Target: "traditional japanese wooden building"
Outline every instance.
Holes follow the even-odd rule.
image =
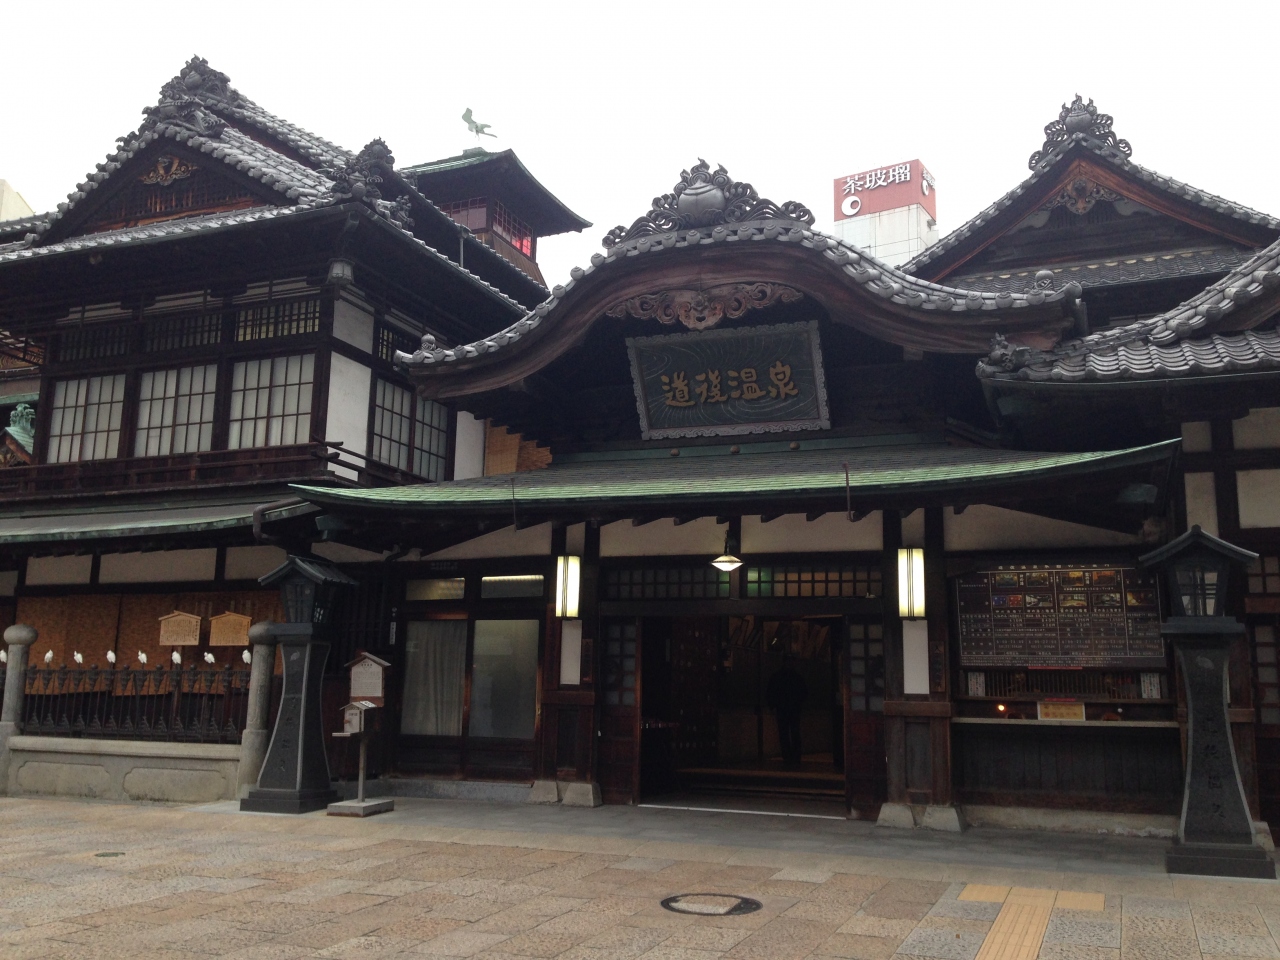
[[[392,364],[396,349],[413,349],[425,333],[465,341],[506,327],[547,297],[531,255],[516,264],[422,194],[380,139],[353,153],[274,116],[230,86],[228,77],[197,57],[163,88],[159,102],[53,213],[0,223],[0,511],[0,618],[37,627],[41,663],[105,667],[108,651],[125,663],[170,661],[161,619],[177,612],[195,619],[199,629],[180,634],[189,654],[239,662],[246,631],[215,631],[218,616],[279,617],[277,593],[256,583],[291,551],[306,553],[315,532],[314,509],[289,496],[291,482],[351,487],[437,481],[483,474],[488,440],[484,421],[413,394],[411,381]],[[380,627],[382,586],[374,566],[351,601],[352,645]],[[536,184],[526,172],[512,191],[533,204]],[[496,174],[477,189],[505,197],[506,182]],[[339,547],[336,559],[369,558]],[[512,446],[500,430],[493,442]]]
[[[4,288],[11,351],[44,363],[34,439],[37,463],[0,473],[65,486],[40,490],[42,509],[74,521],[39,531],[15,511],[0,539],[16,562],[18,606],[57,595],[101,595],[119,556],[159,557],[212,547],[218,585],[240,549],[314,551],[366,584],[344,614],[343,642],[391,662],[392,679],[372,762],[383,778],[533,782],[535,797],[628,802],[729,791],[839,800],[855,816],[948,829],[969,821],[1164,830],[1181,803],[1184,716],[1174,662],[1160,634],[1160,589],[1136,558],[1196,523],[1263,556],[1230,608],[1251,624],[1233,659],[1230,718],[1255,817],[1280,817],[1280,696],[1275,649],[1280,600],[1280,340],[1280,222],[1137,166],[1105,115],[1077,98],[1048,128],[1024,183],[899,270],[819,232],[804,204],[776,203],[703,161],[549,295],[509,249],[581,222],[550,201],[518,205],[536,183],[503,154],[469,155],[397,172],[379,148],[311,163],[255,206],[156,226],[58,227],[92,214],[81,197],[35,236],[0,250],[0,275],[32,278]],[[375,394],[364,432],[338,431],[333,387],[312,403],[309,440],[308,472],[274,466],[277,447],[238,452],[230,414],[215,413],[208,451],[181,460],[56,464],[58,383],[118,365],[133,384],[157,357],[145,336],[159,310],[143,296],[124,318],[94,327],[94,307],[134,276],[155,298],[203,289],[219,303],[217,411],[234,408],[238,352],[303,343],[238,335],[260,286],[301,278],[319,301],[315,370],[344,356],[408,398],[447,421],[448,464],[435,473],[386,457]],[[206,166],[221,158],[241,175],[238,130],[261,114],[197,74],[149,117],[144,147]],[[237,490],[235,521],[95,532],[118,495],[126,521],[142,492],[108,495],[108,487],[181,472]],[[802,679],[801,763],[784,763],[770,681],[785,671]],[[142,346],[85,359],[62,351],[67,333],[122,327]],[[369,319],[373,346],[354,355],[339,331],[353,306]],[[83,565],[89,578],[70,588],[39,579],[43,564]],[[119,451],[139,442],[138,399],[122,399]],[[507,188],[454,184],[460,169],[508,170]],[[196,487],[173,486],[144,499],[189,512]],[[184,255],[165,261],[148,229],[182,233]],[[224,143],[169,118],[214,113]],[[281,124],[285,159],[322,148]],[[92,271],[110,256],[124,261],[105,281]],[[67,301],[44,306],[52,275]],[[248,249],[253,229],[283,240]],[[275,134],[257,125],[252,150]]]
[[[899,271],[819,232],[803,204],[775,202],[701,161],[643,217],[606,235],[603,250],[513,325],[468,343],[429,338],[396,360],[425,399],[460,405],[550,449],[549,468],[449,483],[362,490],[294,488],[323,511],[326,538],[400,556],[390,647],[403,681],[385,763],[400,774],[524,780],[598,784],[606,801],[631,802],[680,791],[746,790],[843,799],[853,814],[906,825],[955,826],[957,804],[976,822],[1028,822],[1026,808],[1063,810],[1056,822],[1139,827],[1180,807],[1184,721],[1173,663],[1159,632],[1159,588],[1135,567],[1138,555],[1196,523],[1264,554],[1234,612],[1252,618],[1251,643],[1239,645],[1232,675],[1233,730],[1256,816],[1277,815],[1275,625],[1280,544],[1280,395],[1277,391],[1280,222],[1139,167],[1105,115],[1077,98],[1047,129],[1026,181]],[[787,664],[805,680],[801,767],[784,768],[768,683]]]

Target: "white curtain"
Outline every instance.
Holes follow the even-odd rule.
[[[408,623],[405,655],[405,679],[401,727],[401,733],[411,735],[461,736],[462,726],[467,629],[466,620],[416,621]]]

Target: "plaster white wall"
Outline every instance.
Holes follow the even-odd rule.
[[[856,523],[850,523],[844,513],[828,513],[811,522],[802,514],[785,515],[763,524],[758,516],[742,517],[742,551],[747,555],[776,553],[878,551],[882,549],[882,515],[877,510]]]
[[[333,334],[335,338],[354,346],[366,353],[373,353],[374,320],[373,315],[346,300],[338,300],[334,306]]]
[[[485,421],[465,411],[457,411],[456,418],[454,461],[453,479],[458,480],[484,476],[485,444]]]
[[[346,449],[362,455],[368,454],[368,422],[370,402],[371,372],[368,367],[335,353],[331,355],[326,436],[330,442],[342,442]],[[333,467],[335,473],[355,480],[356,472],[347,468]]]
[[[918,509],[902,519],[901,535],[902,539],[902,546],[923,548],[925,544],[925,513],[924,509]]]
[[[1236,449],[1264,449],[1280,447],[1280,407],[1252,408],[1247,416],[1233,422],[1233,440]]]
[[[930,692],[929,679],[928,625],[926,620],[903,620],[902,624],[903,644],[903,686],[904,694],[926,694]]]
[[[570,555],[582,556],[585,548],[586,523],[568,525],[566,529],[566,553]]]
[[[91,575],[92,556],[78,556],[48,557],[30,557],[27,562],[25,584],[30,585],[48,585],[89,584]]]
[[[1186,473],[1184,482],[1188,528],[1197,524],[1206,532],[1217,537],[1218,531],[1218,523],[1215,482],[1213,473]]]
[[[1212,448],[1210,423],[1207,421],[1183,422],[1181,426],[1182,450],[1189,453],[1209,452]]]
[[[224,577],[228,580],[238,580],[257,579],[281,566],[287,558],[287,552],[279,547],[262,545],[257,546],[227,547],[224,567]]]
[[[1240,522],[1241,528],[1271,528],[1280,527],[1280,469],[1237,471],[1237,488]]]
[[[716,524],[714,517],[705,517],[677,526],[672,518],[665,518],[637,527],[627,519],[601,527],[601,557],[684,555],[707,555],[708,559],[719,555],[723,550],[727,526]]]
[[[136,583],[214,580],[216,564],[216,548],[204,549],[106,554],[101,557],[99,573],[99,583]]]
[[[520,556],[543,556],[551,554],[551,523],[546,523],[516,531],[515,526],[503,528],[428,555],[425,559],[475,559]]]
[[[973,505],[957,516],[951,508],[943,510],[945,545],[947,551],[1098,546],[1123,546],[1139,543],[1137,536],[988,505]]]
[[[322,557],[336,563],[356,563],[381,561],[386,554],[366,550],[338,543],[314,543],[311,548],[312,554]]]

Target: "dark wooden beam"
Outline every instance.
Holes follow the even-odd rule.
[[[806,519],[809,523],[815,521],[826,514],[829,511],[819,510],[811,511],[806,513]]]

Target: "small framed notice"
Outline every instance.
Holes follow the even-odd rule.
[[[1085,720],[1085,713],[1084,704],[1079,702],[1042,701],[1038,703],[1038,720],[1072,720],[1081,721]]]
[[[202,619],[199,615],[176,611],[159,618],[160,632],[159,641],[160,645],[185,646],[194,646],[199,645]]]
[[[210,635],[209,640],[210,646],[247,646],[249,641],[248,631],[252,621],[249,616],[230,612],[226,612],[210,618]]]

